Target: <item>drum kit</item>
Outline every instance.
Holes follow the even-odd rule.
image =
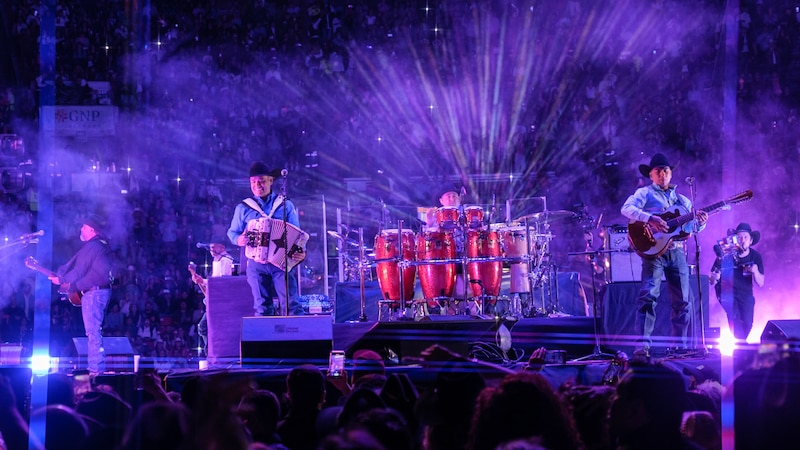
[[[578,216],[575,212],[558,210],[537,212],[504,223],[489,223],[482,207],[473,205],[454,207],[447,206],[434,209],[435,224],[421,228],[416,232],[399,220],[396,227],[379,229],[374,238],[374,248],[366,248],[362,229],[358,229],[358,240],[350,239],[347,226],[339,225],[345,233],[327,232],[337,240],[342,264],[340,275],[351,281],[360,280],[362,288],[362,319],[366,320],[364,312],[364,279],[371,277],[373,266],[382,296],[378,320],[419,319],[429,315],[472,315],[517,318],[551,314],[557,307],[557,292],[554,300],[552,286],[555,282],[555,265],[551,263],[549,249],[554,237],[550,230],[551,223]],[[508,296],[500,294],[504,273],[508,275]],[[541,307],[535,306],[534,292],[541,288]],[[414,292],[418,277],[420,290]]]

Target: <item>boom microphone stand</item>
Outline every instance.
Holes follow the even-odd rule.
[[[612,359],[617,356],[602,352],[599,339],[597,304],[596,268],[596,258],[599,253],[605,252],[602,245],[598,250],[592,250],[592,242],[593,236],[591,231],[586,231],[584,235],[586,242],[586,252],[567,253],[571,256],[576,255],[589,255],[588,259],[592,280],[593,316],[595,347],[592,353],[588,355],[574,359],[573,361],[581,361],[601,359]]]

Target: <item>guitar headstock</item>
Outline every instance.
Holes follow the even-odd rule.
[[[726,204],[736,204],[744,202],[749,200],[753,198],[753,194],[752,190],[746,190],[727,199]]]
[[[28,256],[25,260],[24,262],[25,266],[31,269],[35,269],[40,266],[36,259],[31,256]]]
[[[190,261],[188,265],[187,270],[193,275],[197,274],[196,273],[196,264],[192,261]]]

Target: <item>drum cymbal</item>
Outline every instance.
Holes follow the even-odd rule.
[[[550,211],[544,211],[523,216],[516,219],[517,222],[522,222],[526,220],[541,223],[551,223],[563,220],[577,217],[577,214],[571,211],[563,210],[554,210]]]
[[[349,238],[346,238],[339,233],[336,232],[328,229],[327,233],[338,240],[351,246],[358,247],[359,243],[354,240]]]

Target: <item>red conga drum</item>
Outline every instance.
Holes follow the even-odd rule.
[[[447,206],[447,207],[442,206],[436,209],[434,214],[439,230],[452,230],[459,225],[460,212],[458,207]]]
[[[486,295],[495,297],[499,295],[502,278],[502,261],[484,261],[482,262],[469,262],[467,266],[468,275],[470,280],[480,280],[481,284],[469,282],[474,296],[479,297],[485,292]],[[500,240],[498,232],[494,230],[469,230],[467,233],[467,241],[466,252],[468,258],[493,257],[500,257],[502,253]]]
[[[466,226],[471,229],[479,229],[484,227],[483,219],[484,217],[484,212],[482,207],[478,206],[468,206],[464,208],[464,214]]]
[[[400,234],[397,229],[386,229],[376,235],[374,247],[377,264],[377,276],[384,300],[400,301],[400,273],[398,261],[380,261],[395,258],[412,261],[414,260],[414,235],[412,230],[404,228]],[[406,301],[413,299],[416,273],[416,266],[410,265],[403,270],[403,296]],[[401,245],[401,250],[398,249],[398,240]]]
[[[438,263],[436,264],[421,264],[418,269],[424,299],[448,298],[453,296],[456,277],[456,263]],[[453,259],[456,255],[456,248],[452,233],[429,230],[420,233],[417,239],[417,260],[422,261]]]

